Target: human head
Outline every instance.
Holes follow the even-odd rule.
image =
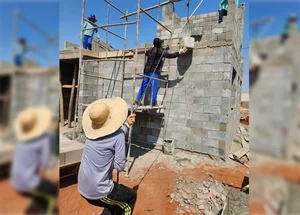
[[[158,38],[155,38],[153,42],[154,47],[156,47],[161,48],[164,42],[165,41]]]
[[[96,18],[97,17],[93,14],[91,14],[88,18],[90,21],[94,23],[98,21]]]
[[[289,18],[289,22],[296,22],[297,21],[297,17],[296,14],[292,14]]]

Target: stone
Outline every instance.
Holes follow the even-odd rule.
[[[205,208],[205,206],[203,205],[199,205],[198,208],[200,210],[204,210]]]
[[[192,199],[193,198],[192,195],[188,194],[184,194],[186,193],[182,194],[182,198],[186,200]]]
[[[203,182],[203,186],[207,188],[210,188],[211,187],[211,183],[209,182],[205,182],[207,181]]]

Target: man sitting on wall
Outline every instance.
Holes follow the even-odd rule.
[[[92,43],[95,32],[97,35],[98,40],[100,37],[98,31],[98,29],[91,29],[89,30],[84,30],[83,35],[82,42],[83,40],[83,48],[86,49],[92,50]],[[84,27],[86,29],[92,28],[96,26],[94,23],[95,23],[99,20],[97,20],[95,15],[91,14],[88,18],[88,20],[91,22],[85,22]]]
[[[219,4],[219,9],[218,7],[219,15],[219,19],[218,23],[221,24],[219,23],[223,22],[223,16],[227,16],[228,6],[228,0],[221,0],[221,2]]]
[[[144,69],[144,74],[148,77],[144,77],[139,91],[138,94],[135,104],[140,106],[142,105],[141,101],[144,95],[144,93],[149,83],[150,85],[151,98],[151,102],[152,106],[157,106],[157,102],[158,84],[159,73],[161,70],[163,66],[163,58],[176,58],[183,54],[187,52],[187,48],[185,47],[181,48],[179,52],[172,53],[168,53],[167,51],[162,48],[164,41],[158,38],[155,38],[153,42],[154,47],[149,50],[145,53],[148,58]],[[156,79],[151,79],[151,78],[155,78]]]

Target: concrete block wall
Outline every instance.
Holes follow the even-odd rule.
[[[163,138],[174,138],[177,148],[214,155],[227,159],[233,135],[239,123],[239,108],[241,91],[242,69],[241,42],[243,37],[239,35],[243,30],[243,7],[239,9],[234,8],[234,13],[230,13],[237,17],[233,23],[229,23],[230,16],[224,18],[224,23],[217,24],[218,16],[217,12],[195,16],[191,18],[190,22],[183,30],[181,27],[187,19],[175,16],[175,33],[170,45],[170,52],[175,52],[179,50],[178,44],[183,36],[194,36],[196,40],[195,48],[177,59],[166,59],[160,78],[165,78],[170,67],[168,88],[166,93],[166,84],[161,81],[158,96],[158,103],[163,103],[166,108],[166,112],[158,111],[154,114],[143,113],[139,114],[133,132],[133,139],[143,142],[154,143],[162,143]],[[98,94],[87,89],[80,93],[83,104],[89,100],[94,100],[96,95],[100,98],[120,96],[121,82],[99,79],[98,84]],[[124,62],[101,62],[98,75],[107,78],[114,78],[121,79],[122,68]],[[133,62],[126,62],[125,71],[123,97],[129,106],[132,104],[133,74],[125,74],[133,72]],[[163,10],[163,24],[172,30],[172,10],[167,5]],[[138,56],[138,62],[137,67],[138,73],[143,73],[145,58],[142,50]],[[167,40],[170,38],[170,34],[158,25],[156,37]],[[96,86],[94,79],[83,78],[83,82],[91,86]],[[135,97],[136,96],[143,78],[137,76]],[[236,79],[232,79],[234,69],[236,73]],[[149,48],[151,43],[142,45]],[[162,130],[165,125],[166,135]],[[97,72],[90,70],[91,74]],[[232,45],[235,40],[236,46]],[[148,98],[149,93],[144,97]]]

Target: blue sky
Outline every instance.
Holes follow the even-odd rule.
[[[25,17],[36,25],[40,27],[47,33],[51,35],[59,35],[59,2],[51,2],[47,1],[43,3],[35,1],[31,2],[11,1],[0,1],[0,37],[1,41],[0,52],[0,59],[12,62],[11,61],[12,57],[11,56],[13,40],[14,31],[13,31],[15,22],[14,19],[14,12],[16,8],[19,8],[21,16]],[[17,37],[25,37],[28,41],[29,46],[35,46],[40,45],[45,46],[47,42],[46,38],[41,34],[32,29],[31,27],[22,20],[18,22],[18,30]],[[28,57],[36,61],[42,65],[58,65],[58,46],[59,44],[57,40],[55,48],[51,49],[45,49],[40,50],[41,54],[39,55],[35,55],[31,52],[28,53]],[[49,58],[46,57],[49,56],[49,52],[52,53],[52,57],[49,63]]]
[[[82,6],[81,1],[65,0],[60,2],[60,49],[63,49],[63,45],[64,41],[67,41],[79,44],[79,37],[81,17],[81,10]],[[106,23],[107,4],[103,1],[95,0],[87,0],[86,5],[85,14],[86,18],[89,14],[95,14],[98,19],[98,25],[105,25]],[[156,35],[156,23],[149,18],[144,13],[141,17],[141,22],[139,40],[139,45],[145,42],[151,42]],[[248,62],[248,42],[249,36],[248,27],[245,27],[244,38],[243,52],[245,59],[245,66],[243,85],[243,91],[247,92],[249,87]],[[176,4],[176,13],[182,17],[187,17],[188,11],[190,15],[200,1],[191,0],[190,9],[189,11],[185,7],[187,0]],[[125,12],[127,8],[129,13],[137,10],[137,0],[129,0],[123,1],[111,0],[112,3]],[[202,14],[217,11],[219,0],[202,1],[203,2],[196,14]],[[135,48],[135,25],[130,25],[128,29],[128,33],[127,48]],[[118,23],[126,21],[124,19],[120,20],[120,13],[111,7],[110,10],[110,23]],[[114,48],[121,49],[123,48],[123,41],[113,35],[109,35],[109,43],[113,45]],[[141,7],[145,8],[157,4],[157,0],[149,0],[143,1]],[[124,35],[124,26],[119,27],[112,27],[110,30],[120,35]],[[246,3],[245,25],[248,26],[248,0],[241,1]],[[105,41],[106,36],[105,31],[100,30],[100,38]],[[157,19],[158,16],[158,11],[156,10],[148,12]],[[135,21],[135,16],[131,16],[128,21]],[[159,16],[161,20],[161,12]]]

